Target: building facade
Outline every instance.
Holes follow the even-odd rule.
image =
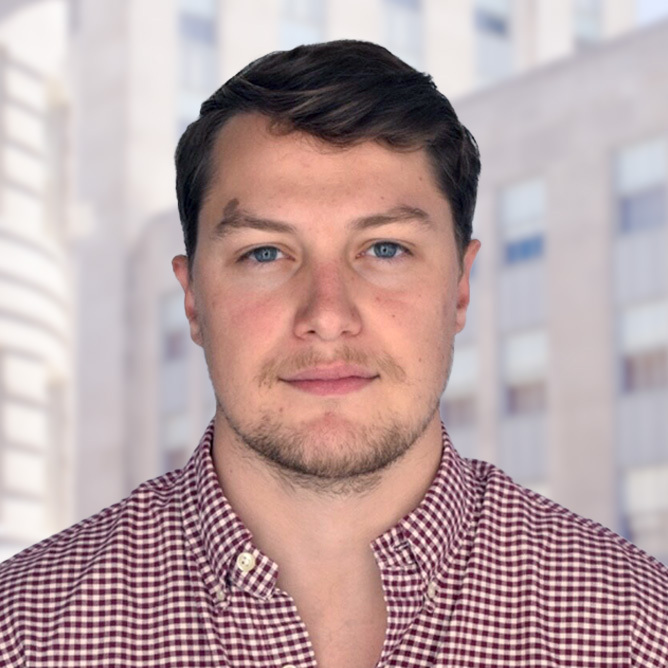
[[[612,527],[663,560],[668,560],[668,415],[668,273],[668,72],[665,61],[666,22],[458,101],[459,114],[479,141],[484,166],[474,229],[484,244],[474,279],[473,321],[458,343],[451,383],[443,402],[443,412],[454,439],[471,456],[495,461],[522,483],[540,490],[580,513]]]
[[[68,515],[74,521],[118,500],[139,482],[184,462],[215,408],[201,352],[190,340],[179,289],[168,262],[182,247],[174,194],[173,149],[184,127],[197,116],[199,104],[224,80],[267,51],[325,39],[356,38],[380,42],[418,68],[430,72],[477,137],[484,158],[476,229],[484,244],[474,272],[474,295],[468,326],[458,337],[454,369],[441,409],[457,447],[466,455],[493,460],[523,482],[633,538],[664,559],[668,549],[659,537],[666,533],[666,426],[662,415],[667,318],[664,314],[665,216],[665,80],[660,70],[660,41],[667,38],[665,24],[634,33],[639,1],[552,0],[327,0],[70,0],[70,63],[74,190],[80,229],[73,255],[76,275],[75,459],[62,447],[62,479],[74,481]]]
[[[65,219],[67,183],[65,170],[67,106],[44,74],[19,59],[4,46],[0,50],[0,261],[0,561],[18,549],[67,525],[72,515],[73,462],[72,457],[72,353],[73,311],[71,284],[67,257]]]

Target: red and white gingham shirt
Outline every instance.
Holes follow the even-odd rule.
[[[444,433],[444,454],[437,476],[420,506],[371,545],[381,571],[388,616],[387,632],[379,666],[489,667],[668,667],[668,570],[620,537],[518,486],[492,465],[460,459]],[[141,485],[128,499],[14,557],[0,568],[0,663],[2,667],[58,668],[89,667],[314,668],[315,660],[306,630],[289,595],[276,588],[277,566],[255,548],[250,533],[233,512],[219,487],[210,454],[213,430],[210,426],[186,468]]]

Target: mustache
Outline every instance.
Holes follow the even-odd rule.
[[[305,350],[285,358],[271,359],[263,364],[256,378],[260,386],[270,386],[278,382],[280,378],[292,375],[308,368],[341,363],[358,365],[396,382],[405,382],[407,375],[405,371],[390,355],[385,354],[379,355],[370,353],[348,346],[342,346],[327,356],[314,349]]]

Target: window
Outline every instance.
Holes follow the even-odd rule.
[[[542,179],[530,179],[515,184],[504,189],[501,196],[501,207],[500,218],[504,248],[504,263],[510,265],[539,258],[544,254],[545,187]]]
[[[619,229],[622,234],[629,234],[657,227],[664,224],[666,220],[666,177],[667,173],[666,160],[666,145],[663,139],[647,141],[625,148],[618,153],[615,162],[615,179],[618,196],[618,209]]]
[[[452,398],[444,398],[441,404],[441,413],[444,422],[448,430],[455,430],[474,426],[476,421],[476,400],[474,396],[461,396]]]
[[[175,414],[164,417],[162,421],[163,463],[165,470],[171,470],[183,466],[186,461],[192,447],[192,443],[190,440],[190,423],[188,413],[175,413]]]
[[[422,9],[420,0],[384,0],[384,17],[385,41],[387,48],[400,58],[417,69],[421,69],[423,60],[422,47],[423,38],[422,31]]]
[[[189,409],[189,401],[191,389],[190,383],[188,346],[189,330],[183,307],[183,294],[179,289],[163,296],[160,303],[160,327],[161,349],[160,372],[158,377],[160,405],[158,418],[161,436],[163,466],[165,470],[171,470],[183,465],[191,445],[189,441],[191,420]]]
[[[217,44],[216,23],[217,11],[216,0],[180,0],[178,24],[180,47],[180,89],[178,105],[178,131],[182,129],[199,115],[199,105],[218,87]]]
[[[506,414],[511,415],[523,415],[540,413],[544,411],[546,407],[546,393],[545,382],[542,380],[536,380],[507,386],[506,391]]]
[[[161,364],[159,377],[161,402],[161,410],[163,414],[172,413],[184,410],[187,404],[188,382],[188,356],[187,352],[188,326],[183,309],[183,297],[181,292],[176,291],[163,297],[161,303],[160,323],[161,355]]]
[[[499,425],[498,462],[503,469],[524,484],[544,486],[548,472],[548,443],[546,427],[546,411],[548,399],[548,340],[546,331],[542,328],[527,330],[504,337],[501,342],[501,393],[500,409],[503,416]]]
[[[505,389],[504,410],[507,415],[521,415],[541,413],[546,409],[546,384],[548,349],[546,330],[539,329],[524,332],[505,337],[502,346],[502,370]]]
[[[478,78],[482,84],[491,83],[506,77],[512,72],[512,51],[510,9],[510,0],[476,0],[473,13],[476,36],[476,55]]]
[[[324,38],[324,11],[323,0],[282,0],[279,43],[281,49],[290,49],[302,44],[308,44],[320,41]]]
[[[664,464],[655,464],[651,466],[634,467],[627,470],[623,477],[623,503],[627,521],[629,538],[640,547],[655,555],[663,555],[664,560],[668,552],[668,466]]]
[[[664,186],[660,185],[620,199],[620,232],[625,233],[630,233],[644,229],[660,226],[666,220],[666,191]]]
[[[188,325],[184,310],[182,291],[175,291],[164,296],[161,301],[161,308],[160,321],[162,345],[161,347],[163,360],[167,362],[184,357],[187,353]]]
[[[490,12],[488,10],[477,7],[475,11],[475,24],[478,31],[485,33],[489,33],[504,37],[508,34],[509,30],[507,17],[503,15]]]
[[[668,387],[668,303],[662,300],[639,305],[626,309],[621,316],[621,385],[623,393],[632,393]]]
[[[448,429],[453,430],[475,426],[476,417],[476,393],[478,377],[478,355],[477,348],[473,343],[457,347],[453,359],[452,367],[446,390],[441,401],[441,414]]]
[[[514,264],[542,256],[543,252],[543,236],[539,234],[515,241],[507,242],[505,248],[505,260],[507,264]]]
[[[179,19],[180,24],[179,29],[181,37],[184,41],[191,42],[198,42],[204,44],[215,44],[215,32],[213,24],[210,17],[181,12]]]
[[[599,41],[602,36],[602,5],[600,0],[573,0],[573,25],[575,42],[577,46],[584,47],[591,45]]]
[[[624,392],[629,393],[668,387],[668,351],[664,348],[627,355],[623,358],[622,387]]]

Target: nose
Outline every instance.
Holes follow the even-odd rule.
[[[356,305],[354,283],[354,277],[346,272],[346,268],[335,262],[310,267],[303,275],[303,296],[300,300],[295,318],[294,331],[299,338],[315,338],[325,341],[333,341],[342,336],[347,337],[357,335],[361,330],[361,319]]]

